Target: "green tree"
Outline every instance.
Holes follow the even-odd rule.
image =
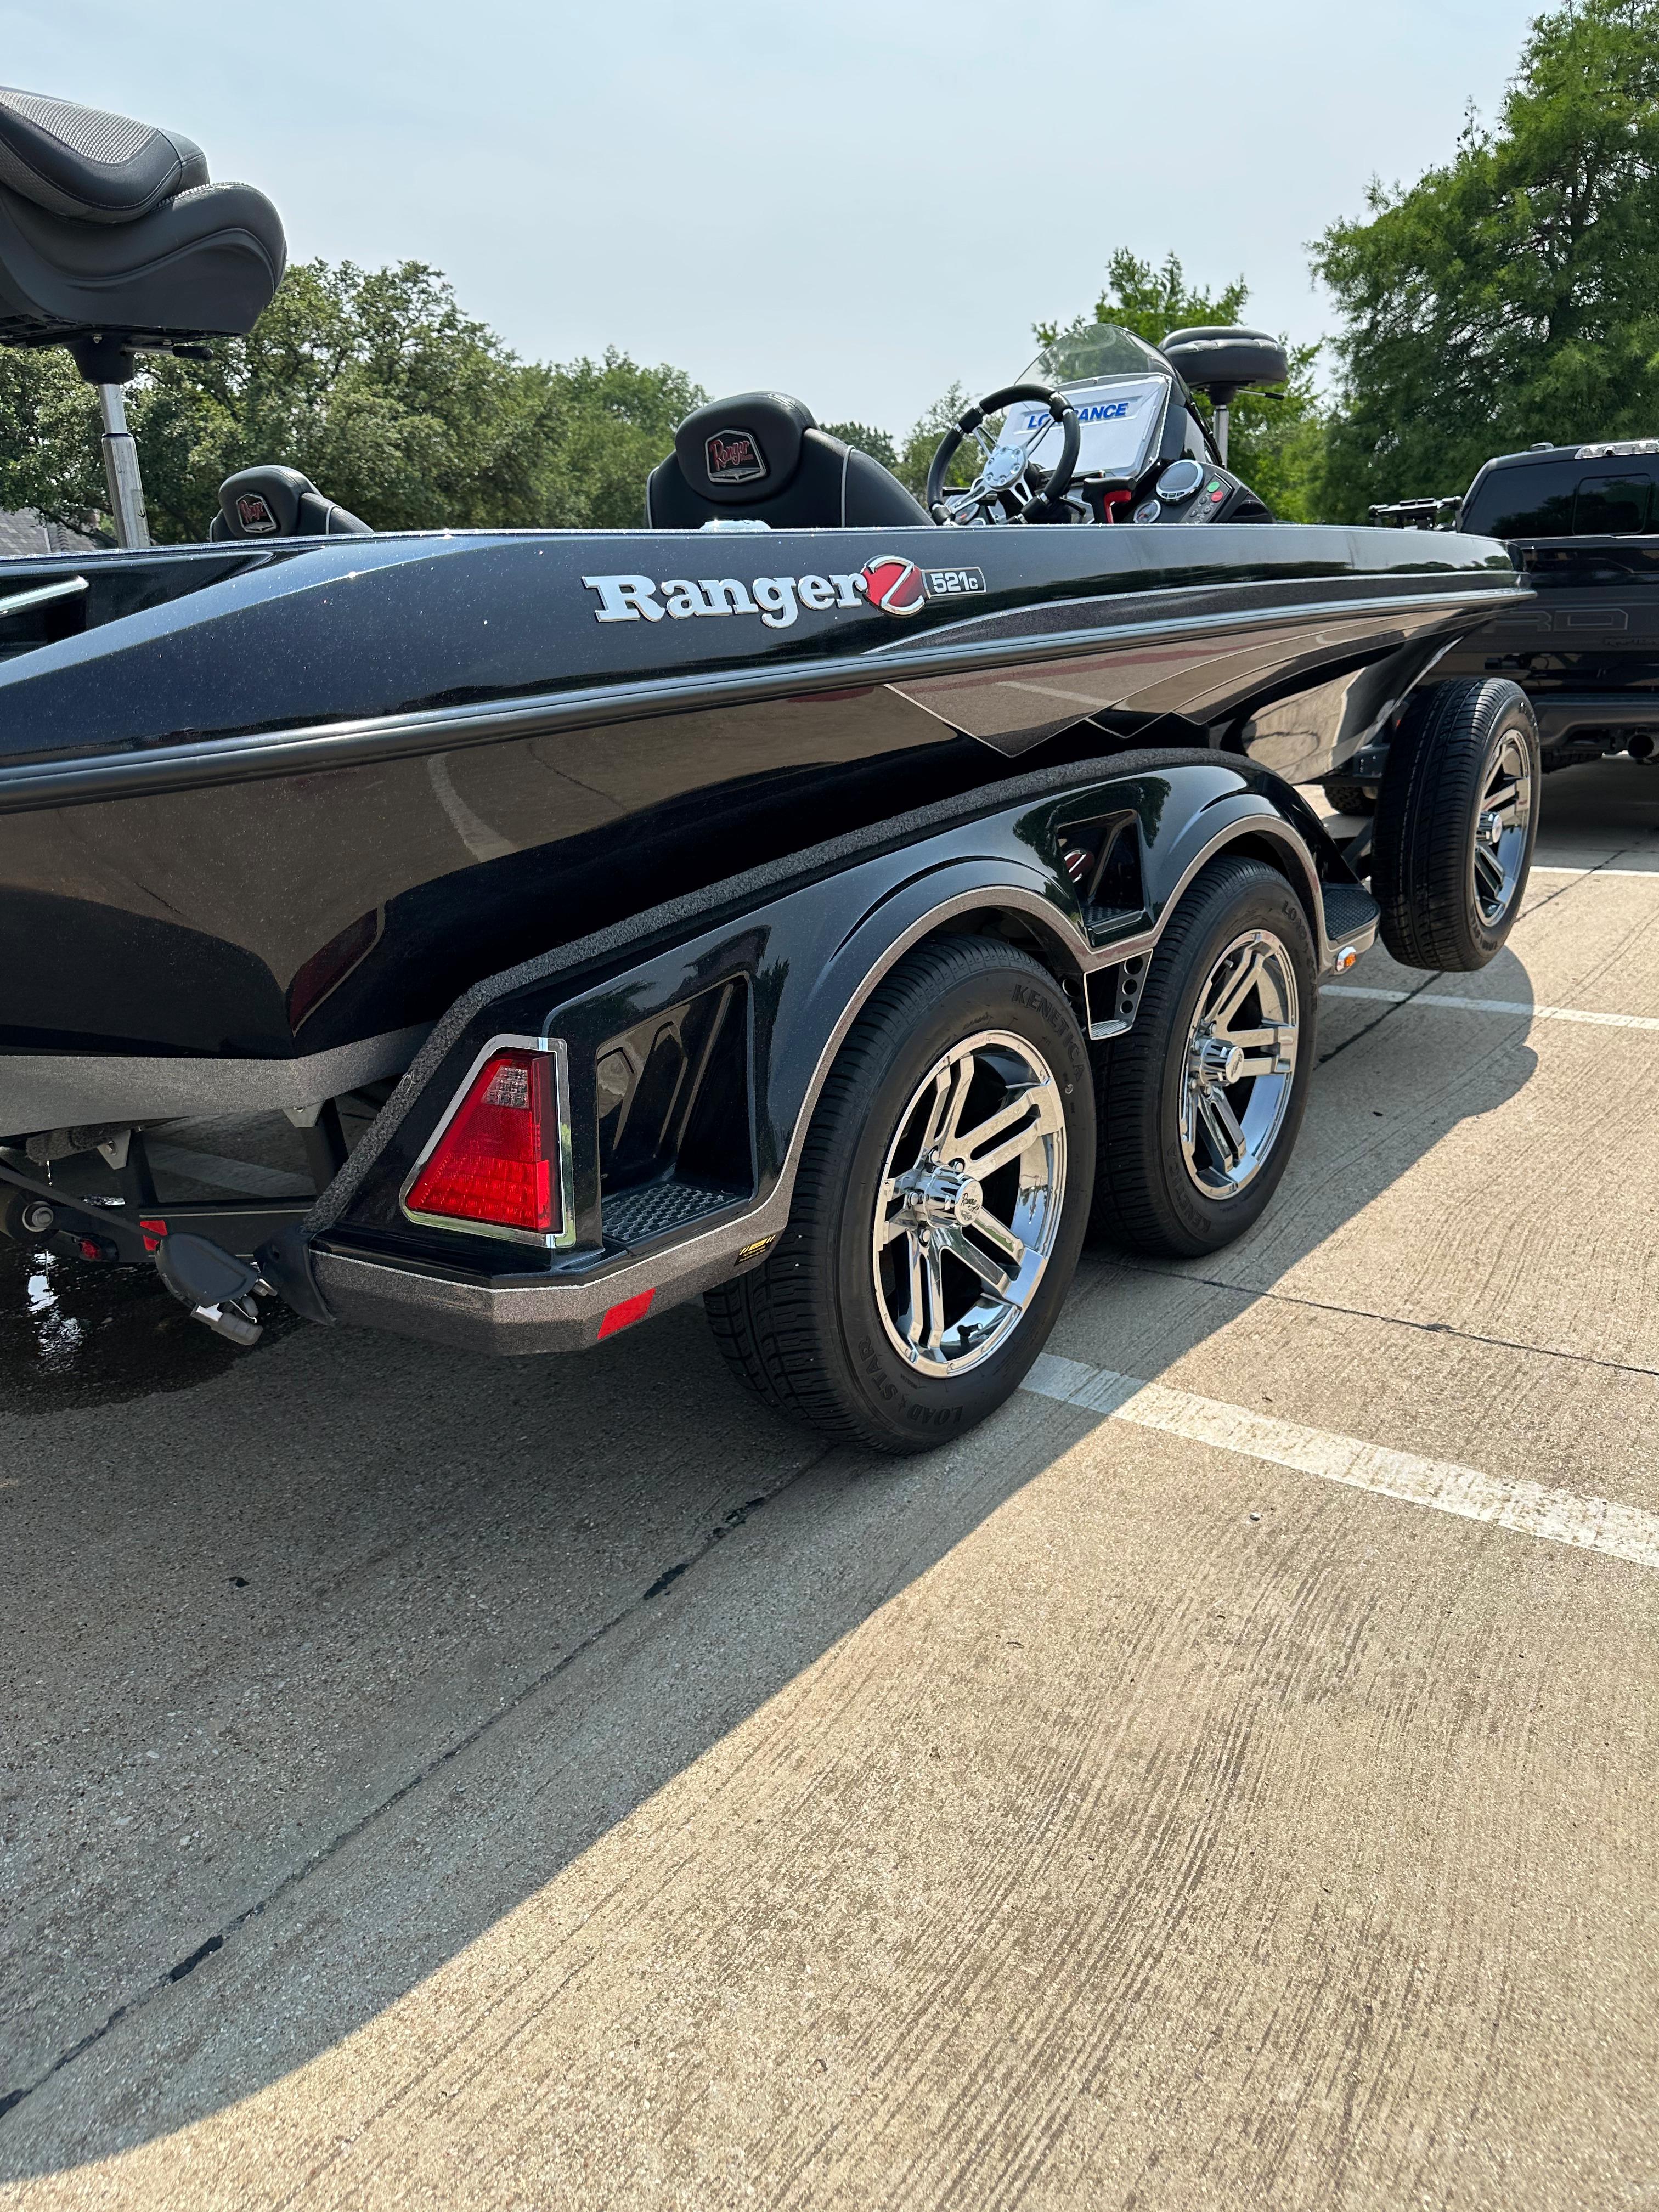
[[[970,396],[959,381],[954,381],[914,424],[893,464],[896,473],[918,499],[924,497],[932,459],[942,438],[971,404]],[[947,485],[963,488],[972,481],[981,457],[979,447],[970,440],[966,441],[946,474]]]
[[[679,370],[643,368],[617,352],[557,368],[520,362],[484,325],[462,313],[445,277],[418,262],[371,271],[318,261],[293,267],[249,337],[217,342],[207,362],[153,359],[129,391],[129,416],[139,447],[152,531],[159,541],[191,541],[204,534],[223,477],[260,461],[292,465],[378,528],[630,525],[641,520],[645,474],[671,446],[672,426],[703,395]],[[31,506],[73,526],[105,504],[94,396],[58,349],[0,356],[0,506]]]
[[[1461,492],[1488,455],[1533,444],[1653,434],[1659,427],[1659,0],[1572,0],[1535,20],[1492,129],[1470,114],[1452,159],[1406,188],[1371,186],[1365,218],[1333,224],[1314,248],[1314,265],[1334,295],[1348,326],[1337,343],[1344,381],[1329,452],[1329,493],[1337,511],[1357,520],[1372,500]]]
[[[646,368],[612,347],[598,365],[586,358],[530,374],[544,379],[550,434],[549,494],[543,520],[559,526],[599,528],[643,526],[645,481],[650,471],[672,448],[675,428],[682,419],[710,396],[684,373],[665,364]]]
[[[1229,433],[1229,463],[1283,520],[1307,521],[1316,519],[1322,495],[1326,424],[1313,381],[1319,345],[1292,346],[1285,341],[1290,374],[1282,393],[1244,392],[1231,404]],[[1043,346],[1103,322],[1126,328],[1154,347],[1177,328],[1237,324],[1249,296],[1242,276],[1212,294],[1189,285],[1181,259],[1172,252],[1158,265],[1120,247],[1108,259],[1105,287],[1091,310],[1066,325],[1038,324],[1034,333]],[[1200,411],[1208,416],[1209,403],[1200,395]]]

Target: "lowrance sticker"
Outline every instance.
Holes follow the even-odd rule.
[[[732,578],[654,578],[641,574],[584,575],[582,584],[599,598],[594,617],[600,623],[757,616],[762,625],[775,629],[792,626],[804,610],[820,613],[840,608],[874,608],[900,619],[916,614],[928,601],[961,599],[987,591],[985,574],[979,568],[953,565],[924,568],[902,556],[876,556],[858,572]]]
[[[1170,387],[1166,379],[1152,376],[1085,388],[1066,388],[1066,394],[1079,416],[1080,439],[1077,475],[1128,476],[1139,473],[1162,412],[1163,401]],[[1062,434],[1043,405],[1021,404],[1010,412],[1000,436],[1022,445],[1046,422],[1048,429],[1030,451],[1030,457],[1049,468],[1060,459]]]

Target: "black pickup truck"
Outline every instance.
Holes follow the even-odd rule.
[[[1487,460],[1462,496],[1406,501],[1370,508],[1371,522],[1412,531],[1442,530],[1492,537],[1507,543],[1516,568],[1534,588],[1534,600],[1496,612],[1488,623],[1455,641],[1435,667],[1436,678],[1507,677],[1526,690],[1537,720],[1544,772],[1621,752],[1641,763],[1654,759],[1659,742],[1659,438],[1535,447]],[[1386,731],[1323,783],[1328,796],[1343,812],[1366,813],[1374,808],[1387,750]]]

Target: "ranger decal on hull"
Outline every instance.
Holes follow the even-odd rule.
[[[848,574],[690,579],[678,577],[659,580],[639,574],[583,576],[583,585],[599,597],[594,617],[600,623],[681,620],[706,617],[757,615],[763,625],[777,629],[793,625],[803,608],[814,612],[870,605],[900,619],[917,613],[927,601],[985,592],[984,571],[974,566],[923,568],[902,556],[875,556],[860,571]]]

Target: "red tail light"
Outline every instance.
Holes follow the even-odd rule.
[[[538,1237],[556,1236],[563,1226],[558,1158],[558,1115],[554,1061],[550,1054],[520,1049],[496,1051],[484,1062],[432,1152],[419,1170],[404,1203],[411,1214],[482,1224]]]

